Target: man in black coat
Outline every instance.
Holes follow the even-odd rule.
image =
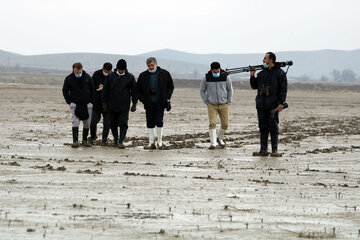
[[[97,134],[97,125],[101,118],[101,114],[103,117],[103,122],[102,145],[106,145],[110,127],[110,113],[103,110],[101,97],[102,99],[103,86],[106,80],[112,69],[112,64],[108,62],[104,63],[104,64],[102,69],[95,71],[92,77],[95,86],[96,92],[94,105],[92,114],[92,118],[90,128],[91,137],[88,139],[91,144],[97,137],[96,132]]]
[[[133,104],[131,108],[132,113],[136,111],[136,105],[138,100],[136,93],[136,83],[135,79],[133,75],[127,71],[127,64],[124,59],[120,59],[117,63],[116,70],[111,73],[105,83],[103,88],[103,92],[102,99],[104,111],[110,111],[111,119],[111,129],[114,139],[114,146],[121,148],[125,148],[123,143],[125,139],[128,127],[128,123],[130,104],[130,96]],[[120,127],[120,139],[118,132],[118,127]]]
[[[83,140],[82,142],[84,146],[91,146],[87,141],[88,134],[91,120],[95,91],[93,82],[90,76],[83,69],[82,64],[78,62],[73,64],[73,72],[65,78],[62,91],[65,99],[66,103],[70,105],[70,109],[72,116],[72,124],[73,142],[72,147],[74,148],[79,147],[78,140],[78,136],[80,121],[81,119],[83,122]]]
[[[280,67],[276,65],[276,57],[274,53],[268,51],[263,60],[264,69],[255,76],[256,69],[250,72],[250,84],[253,89],[257,89],[256,104],[260,134],[260,151],[252,153],[255,156],[268,156],[267,148],[268,144],[268,136],[270,132],[272,151],[271,156],[276,157],[283,156],[278,153],[278,137],[279,131],[278,127],[279,121],[279,114],[283,109],[283,105],[286,101],[287,89],[287,79],[286,74]]]
[[[170,111],[170,99],[174,90],[174,86],[172,78],[168,71],[157,66],[157,60],[153,57],[149,57],[146,62],[148,69],[140,74],[137,81],[137,92],[139,100],[143,103],[146,111],[146,118],[149,137],[149,145],[144,147],[146,149],[156,149],[155,140],[155,126],[157,127],[156,132],[158,144],[157,144],[159,149],[166,149],[162,142],[164,109],[167,108],[168,111]]]

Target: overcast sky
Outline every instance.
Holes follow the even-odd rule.
[[[132,55],[166,48],[195,53],[263,53],[270,50],[275,52],[284,51],[331,49],[351,50],[360,48],[360,0],[218,0],[155,0],[151,1],[139,0],[105,0],[99,1],[81,0],[0,0],[0,49],[22,54],[35,54],[73,52],[94,52]]]

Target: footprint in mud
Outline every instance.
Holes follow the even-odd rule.
[[[66,167],[64,166],[56,168],[55,168],[49,164],[48,164],[44,166],[37,166],[37,165],[29,168],[31,168],[40,169],[46,171],[44,170],[55,171],[66,171]]]
[[[99,170],[95,170],[93,171],[88,169],[83,171],[82,170],[78,170],[76,173],[82,174],[80,173],[91,174],[102,174]]]
[[[152,174],[145,174],[135,173],[125,172],[124,175],[127,176],[137,176],[152,177],[174,177],[176,176],[171,176],[162,174],[158,175]]]
[[[128,219],[132,218],[137,219],[164,219],[169,218],[169,214],[149,213],[151,212],[140,212],[136,213],[130,212],[132,213],[127,213],[123,214],[124,217]]]

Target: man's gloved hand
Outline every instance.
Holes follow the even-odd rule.
[[[102,104],[104,112],[108,112],[109,111],[108,104],[105,102],[102,103]]]
[[[135,112],[136,110],[136,105],[138,104],[134,103],[133,104],[131,107],[131,112]]]

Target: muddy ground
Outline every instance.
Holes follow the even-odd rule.
[[[310,238],[359,239],[360,228],[360,93],[348,91],[325,92],[319,91],[288,91],[289,108],[280,114],[280,152],[284,153],[283,158],[253,157],[252,152],[258,150],[259,146],[256,111],[254,107],[255,91],[235,89],[235,97],[230,109],[230,128],[224,137],[229,147],[225,149],[209,150],[207,109],[200,99],[198,89],[176,89],[172,100],[173,109],[165,115],[164,138],[169,150],[143,150],[146,140],[145,115],[142,105],[130,117],[126,150],[111,147],[71,148],[71,119],[68,106],[64,101],[59,86],[0,84],[0,132],[0,239],[287,239]]]

